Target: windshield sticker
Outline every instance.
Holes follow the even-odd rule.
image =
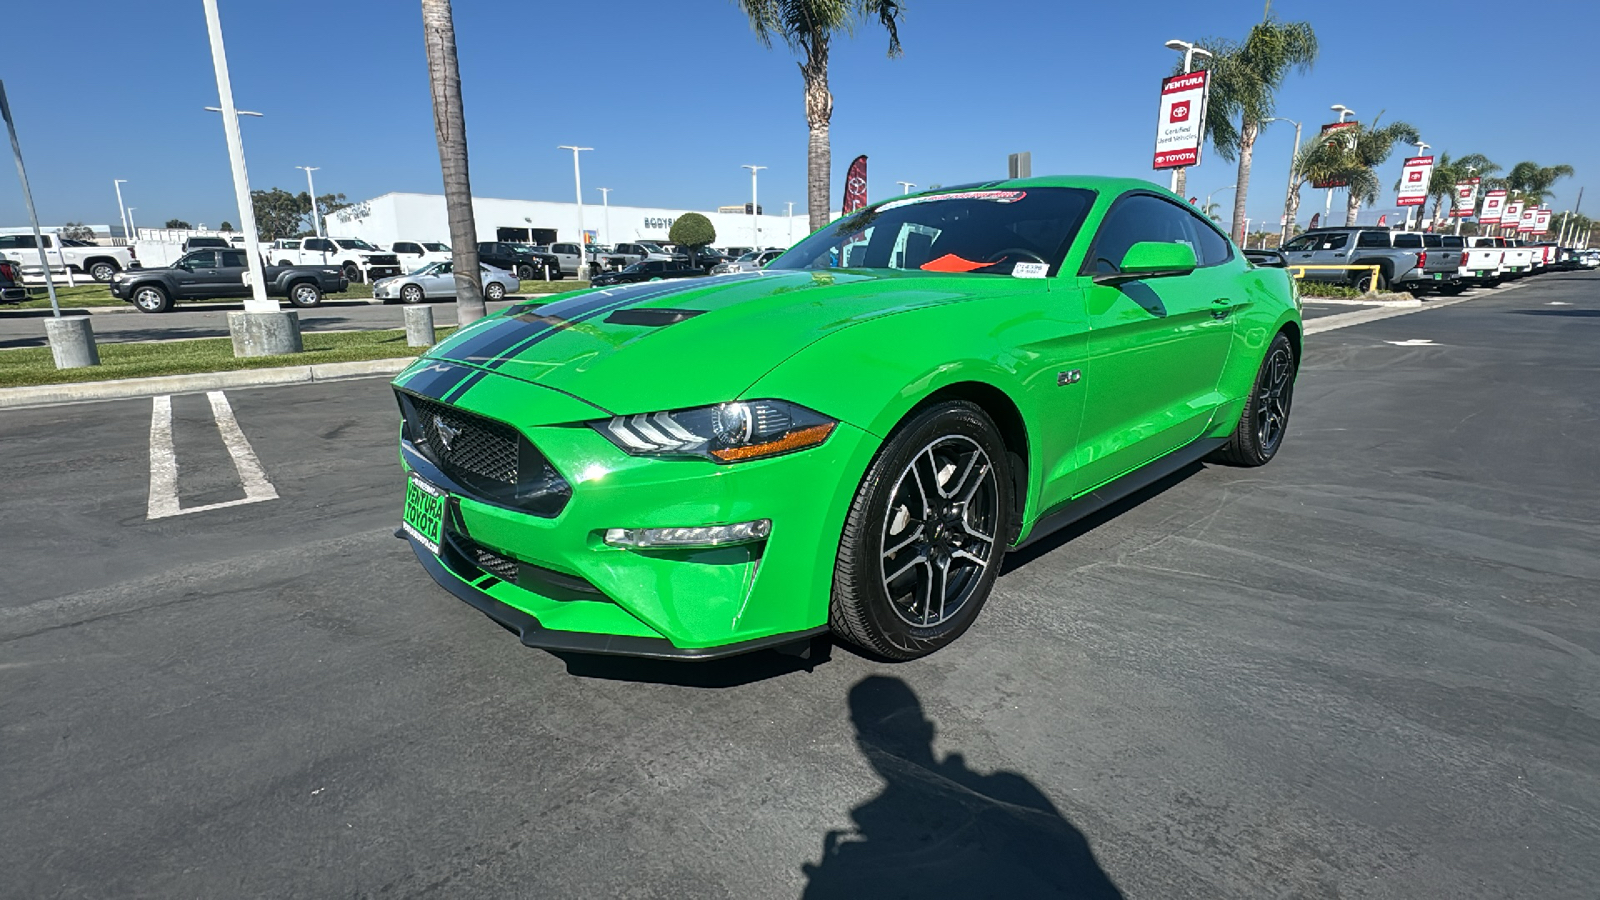
[[[912,205],[930,202],[950,200],[976,200],[1000,203],[1011,203],[1019,201],[1026,196],[1026,191],[994,190],[986,191],[970,191],[920,196],[892,201],[875,208],[879,212],[886,211]]]
[[[1011,275],[1018,278],[1045,278],[1048,270],[1048,265],[1044,263],[1032,262],[1019,262],[1014,265]]]

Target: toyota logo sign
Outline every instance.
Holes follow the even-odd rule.
[[[1173,104],[1169,116],[1169,121],[1173,123],[1186,122],[1190,113],[1191,101],[1181,101]]]

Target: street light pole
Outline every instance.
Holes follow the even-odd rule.
[[[793,246],[794,242],[793,225],[793,201],[787,201],[787,228],[788,236],[787,240],[788,246]]]
[[[899,181],[896,183],[903,187],[903,195],[909,193],[909,189],[916,186],[915,184],[907,181]]]
[[[317,198],[311,173],[321,167],[296,166],[295,168],[303,169],[306,173],[308,181],[308,189],[311,202],[311,209],[316,235],[320,238],[324,237],[322,221],[317,206]]]
[[[124,240],[131,242],[132,238],[127,217],[126,208],[120,190],[120,184],[127,183],[127,179],[114,179],[114,186],[116,193],[121,219],[121,223],[124,230]]]
[[[578,274],[579,280],[587,280],[589,271],[585,241],[585,233],[583,217],[583,207],[581,195],[581,175],[579,159],[579,154],[584,151],[590,151],[594,148],[568,145],[562,145],[557,148],[573,151],[576,196],[579,228],[578,243],[580,251],[580,264]]]
[[[752,202],[751,207],[753,238],[752,249],[760,250],[759,230],[759,208],[757,190],[757,172],[768,167],[748,165],[741,166],[750,170],[752,177]]]
[[[1289,230],[1292,224],[1290,220],[1292,201],[1296,193],[1295,186],[1295,166],[1297,161],[1302,132],[1302,122],[1291,120],[1280,117],[1267,117],[1263,122],[1285,121],[1295,125],[1295,132],[1294,149],[1291,157],[1283,218],[1280,230],[1280,248],[1287,242]]]
[[[207,23],[208,34],[226,139],[238,209],[244,233],[251,284],[251,295],[245,302],[245,313],[280,313],[278,302],[267,297],[257,224],[254,212],[238,119],[239,113],[235,105],[216,0],[202,0]],[[292,342],[294,351],[300,350],[297,332]]]
[[[1183,74],[1189,74],[1192,70],[1193,58],[1197,55],[1212,57],[1212,53],[1190,42],[1174,39],[1166,42],[1164,47],[1183,53]],[[1186,171],[1186,167],[1174,167],[1171,173],[1170,188],[1175,193],[1182,193]]]
[[[1412,144],[1417,148],[1417,155],[1420,156],[1431,146],[1420,139]],[[1412,207],[1408,206],[1406,209],[1405,230],[1410,232],[1412,221]],[[1417,226],[1420,231],[1422,217],[1419,213],[1417,220]],[[1426,195],[1424,198],[1424,206],[1426,202]]]
[[[136,207],[127,207],[128,226],[131,231],[136,231],[136,226],[134,222],[133,213]]]
[[[1235,189],[1238,185],[1231,185],[1226,187],[1213,190],[1207,194],[1207,200],[1204,208],[1201,212],[1208,217],[1212,216],[1210,209],[1211,203],[1211,199],[1216,193],[1223,192]]]
[[[61,314],[49,263],[42,238],[16,131],[2,82],[0,82],[0,115],[6,123],[27,210],[29,214],[34,236],[35,244],[43,271],[54,318],[60,318]],[[61,254],[65,264],[65,253]],[[58,239],[57,246],[61,245]]]
[[[1333,111],[1337,112],[1339,116],[1338,122],[1342,124],[1344,122],[1347,115],[1354,116],[1356,112],[1341,104],[1334,104],[1329,108]],[[1331,218],[1331,199],[1333,187],[1325,188],[1326,194],[1325,201],[1324,226],[1329,224],[1326,220]]]
[[[610,187],[601,187],[597,189],[602,193],[604,212],[604,232],[599,243],[605,245],[609,243],[609,236],[610,232],[609,221],[609,204],[608,200]]]

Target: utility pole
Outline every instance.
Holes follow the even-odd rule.
[[[4,91],[3,81],[0,81],[0,115],[3,115],[8,131],[25,203],[29,215],[35,241],[45,279],[53,316],[59,320],[61,313],[52,275],[45,249],[17,135],[9,104]]]
[[[600,244],[605,245],[609,243],[610,230],[609,221],[609,204],[608,200],[610,187],[601,187],[597,189],[602,193],[604,212],[604,226],[605,230],[601,237]]]
[[[1353,117],[1356,112],[1341,104],[1334,104],[1329,108],[1333,111],[1337,112],[1339,116],[1338,122],[1341,124],[1345,122],[1345,117],[1348,115]],[[1325,188],[1325,208],[1323,226],[1329,224],[1327,220],[1331,218],[1331,199],[1333,187]]]
[[[581,194],[581,175],[579,159],[579,154],[584,151],[590,151],[594,148],[568,145],[560,145],[558,149],[573,150],[576,197],[577,195],[578,228],[578,245],[580,252],[580,264],[578,274],[579,280],[588,280],[589,273],[583,216],[583,206]]]
[[[317,206],[317,198],[311,173],[321,167],[296,166],[295,168],[304,169],[308,180],[308,188],[311,204],[311,214],[313,219],[315,232],[318,238],[324,237],[323,225]]]
[[[757,191],[757,179],[758,171],[767,168],[766,166],[746,165],[741,166],[750,170],[752,177],[752,198],[751,209],[753,237],[752,249],[760,250],[761,245],[759,234],[759,207]]]
[[[132,236],[130,230],[125,206],[120,190],[120,184],[127,183],[127,179],[114,179],[114,186],[116,193],[121,219],[121,224],[124,230],[124,237],[125,241],[132,242]]]

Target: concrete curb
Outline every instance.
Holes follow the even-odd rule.
[[[29,386],[0,389],[0,409],[9,409],[250,387],[274,386],[394,375],[416,360],[414,356],[338,363],[266,368],[67,384]]]

